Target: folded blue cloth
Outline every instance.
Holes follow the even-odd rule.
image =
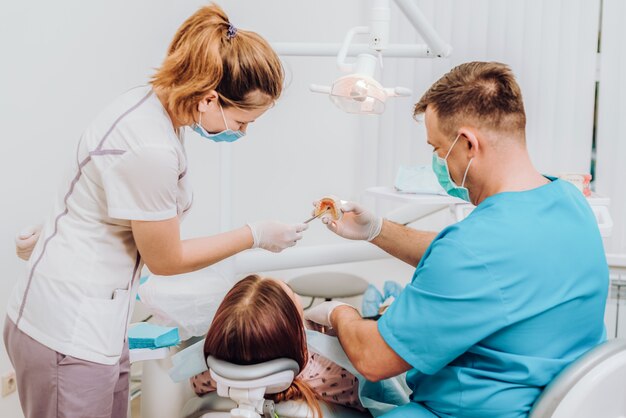
[[[180,341],[178,329],[174,327],[165,327],[143,322],[142,322],[130,328],[128,332],[129,349],[144,348],[151,348],[151,349],[176,345],[181,342]]]
[[[402,165],[398,169],[394,185],[397,190],[405,193],[428,194],[446,195],[446,193],[439,183],[435,174],[430,164],[426,165],[406,166]]]

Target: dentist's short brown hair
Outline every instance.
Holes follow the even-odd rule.
[[[454,137],[458,128],[464,125],[468,125],[497,132],[518,133],[523,137],[525,131],[526,119],[521,91],[510,68],[504,64],[496,62],[467,62],[452,69],[431,86],[424,94],[414,108],[414,117],[423,114],[429,106],[435,111],[441,131]]]

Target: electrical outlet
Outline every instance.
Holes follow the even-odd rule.
[[[15,371],[9,371],[2,376],[2,392],[1,390],[2,397],[5,397],[14,392],[15,392],[17,387]]]

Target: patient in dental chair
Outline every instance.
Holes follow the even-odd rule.
[[[322,417],[319,400],[363,410],[358,395],[358,379],[343,368],[318,354],[308,351],[307,347],[302,305],[289,286],[282,281],[251,275],[238,282],[227,294],[219,307],[206,337],[204,348],[205,357],[209,355],[235,364],[246,365],[259,363],[278,358],[291,358],[299,364],[301,371],[287,390],[267,397],[277,402],[288,400],[304,400],[317,417]],[[215,390],[215,385],[210,376],[208,371],[190,378],[195,394],[202,395]]]

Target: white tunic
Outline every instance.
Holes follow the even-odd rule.
[[[101,113],[86,130],[80,139],[70,177],[63,186],[53,213],[46,221],[40,238],[28,263],[27,275],[16,284],[7,311],[10,318],[24,332],[39,342],[60,353],[102,364],[115,364],[121,353],[140,272],[143,264],[132,235],[130,220],[159,221],[183,215],[191,206],[192,198],[187,176],[187,161],[182,137],[174,131],[171,120],[157,97],[149,87],[139,87],[126,92]]]

